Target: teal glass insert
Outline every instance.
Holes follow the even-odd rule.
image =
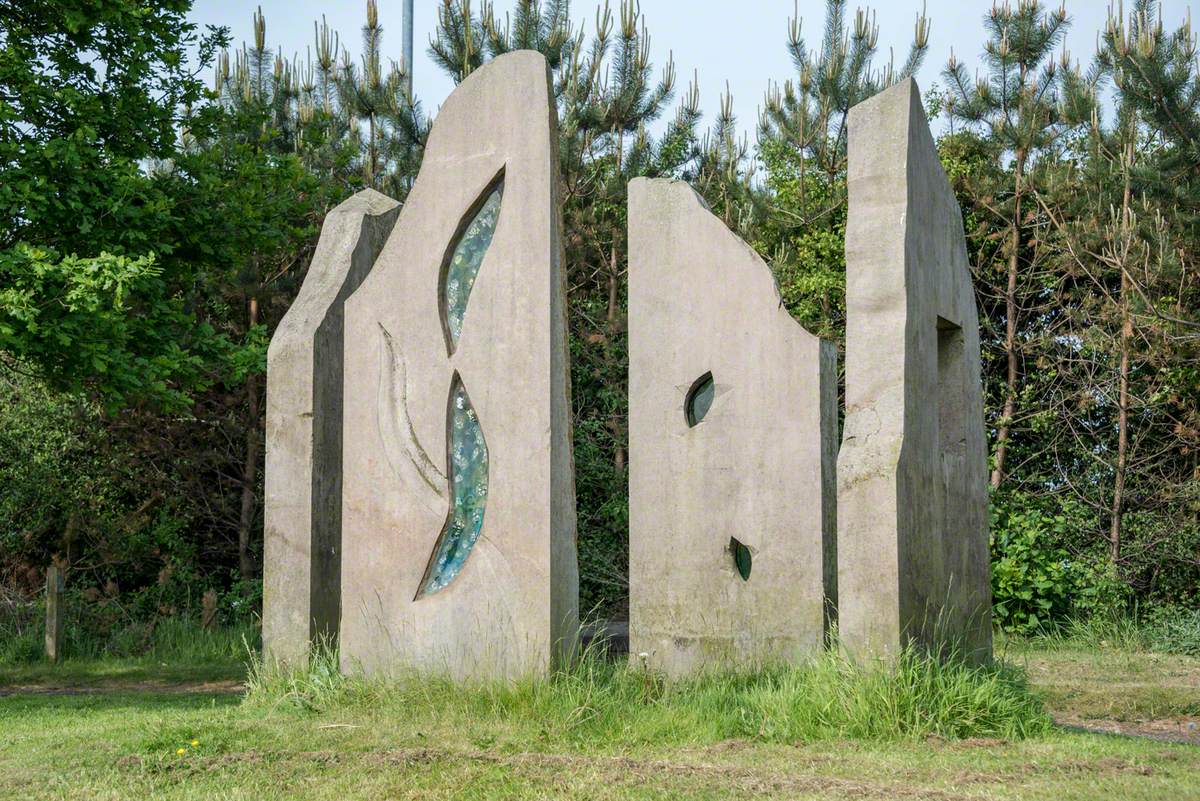
[[[503,192],[503,182],[502,178],[488,190],[486,198],[469,222],[462,228],[444,270],[442,293],[444,321],[451,353],[457,347],[469,298],[479,270],[493,237],[500,212]]]
[[[693,383],[686,400],[686,416],[689,427],[693,427],[702,421],[712,406],[715,395],[715,384],[711,372],[702,376]]]
[[[752,564],[752,555],[750,549],[745,545],[736,539],[731,537],[729,545],[729,549],[732,555],[739,574],[744,581],[748,581],[751,572]]]
[[[488,490],[488,450],[481,426],[460,378],[456,372],[452,383],[448,416],[448,472],[451,494],[449,515],[430,562],[420,595],[429,595],[446,587],[461,571],[482,529]]]

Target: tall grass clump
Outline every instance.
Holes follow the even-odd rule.
[[[312,658],[307,669],[287,669],[257,661],[252,667],[246,704],[275,706],[287,705],[320,715],[355,709],[404,721],[421,730],[492,731],[492,735],[576,745],[701,744],[737,738],[773,743],[848,738],[875,740],[984,737],[1020,739],[1045,732],[1052,724],[1039,699],[1029,688],[1021,671],[1009,666],[972,667],[908,651],[891,663],[862,665],[834,652],[825,653],[802,664],[708,674],[674,682],[639,666],[614,663],[593,650],[569,667],[542,679],[462,684],[437,676],[409,674],[365,678],[340,676],[336,658],[325,651]]]
[[[1024,642],[1050,649],[1100,650],[1106,649],[1129,652],[1153,652],[1200,657],[1200,610],[1172,605],[1155,605],[1147,608],[1130,610],[1129,614],[1095,615],[1089,617],[1071,618],[1013,638],[1014,643]]]
[[[246,661],[248,651],[255,650],[258,637],[257,627],[249,623],[204,629],[197,620],[184,617],[173,617],[144,622],[132,622],[100,634],[68,621],[64,633],[64,658],[69,661],[124,661],[131,664],[148,663],[197,667],[239,665]],[[22,626],[0,621],[0,668],[32,665],[44,660],[44,620],[38,618]]]
[[[1159,606],[1151,610],[1146,617],[1146,633],[1152,651],[1200,657],[1200,610],[1168,606]]]

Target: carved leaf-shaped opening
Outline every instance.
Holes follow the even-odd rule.
[[[504,185],[504,172],[503,167],[463,217],[443,259],[439,285],[439,305],[448,354],[453,354],[457,346],[463,327],[468,301],[479,270],[493,238],[501,209]]]
[[[729,544],[729,551],[732,556],[735,566],[739,574],[744,581],[748,581],[752,567],[752,555],[750,549],[745,545],[735,538],[731,537]]]
[[[695,381],[687,393],[685,404],[685,413],[689,427],[694,427],[702,421],[711,407],[715,394],[715,385],[711,371],[707,372]]]
[[[456,371],[451,384],[447,416],[447,472],[450,494],[448,515],[425,572],[417,598],[432,594],[448,586],[461,572],[481,532],[488,493],[488,450],[479,420],[459,375]]]

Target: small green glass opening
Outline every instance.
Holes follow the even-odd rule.
[[[712,374],[708,372],[694,382],[687,395],[685,405],[686,418],[689,427],[694,427],[702,421],[712,406],[715,395],[715,385]]]
[[[748,581],[752,567],[752,555],[750,549],[735,538],[731,537],[729,544],[729,550],[733,558],[736,567],[739,574],[744,581]]]

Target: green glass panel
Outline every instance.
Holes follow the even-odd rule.
[[[735,538],[731,538],[729,548],[734,560],[738,572],[743,580],[748,580],[750,576],[752,565],[752,554],[748,547],[743,544]]]
[[[462,232],[454,248],[445,272],[443,292],[444,307],[443,311],[452,349],[456,347],[461,333],[467,304],[480,267],[494,234],[501,206],[503,187],[503,182],[497,184]]]
[[[697,381],[689,393],[686,406],[686,413],[688,425],[693,427],[703,420],[712,405],[715,395],[715,385],[712,375],[708,373]]]
[[[482,529],[488,490],[488,450],[477,415],[457,374],[452,386],[449,413],[449,454],[448,461],[451,496],[449,517],[430,563],[422,594],[432,594],[447,586],[461,571]]]

